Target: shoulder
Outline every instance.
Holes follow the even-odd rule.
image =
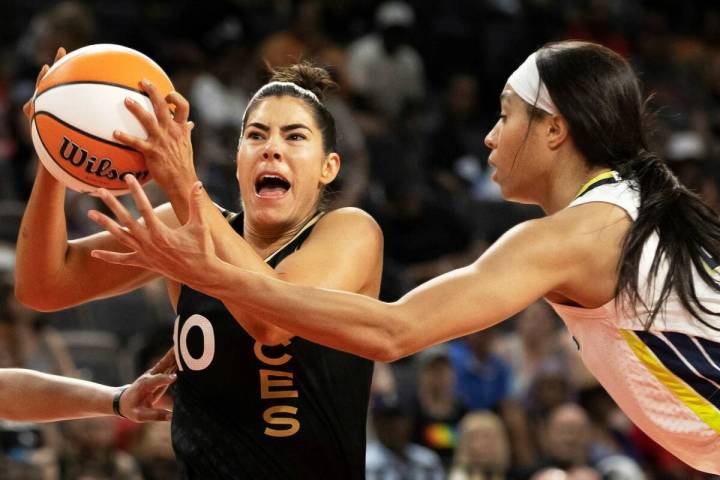
[[[507,242],[516,246],[520,245],[550,261],[568,264],[582,260],[595,253],[608,241],[615,243],[623,239],[632,222],[623,209],[608,203],[593,202],[562,210],[549,216],[524,222],[511,229],[503,238]]]
[[[375,219],[366,212],[358,208],[350,207],[345,207],[330,212],[324,215],[318,222],[313,233],[322,234],[331,234],[342,238],[351,237],[371,242],[382,244],[383,239],[383,235],[381,230]]]

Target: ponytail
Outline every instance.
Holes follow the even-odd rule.
[[[540,76],[559,111],[567,121],[575,145],[591,166],[609,166],[639,189],[640,201],[638,216],[626,236],[619,264],[616,296],[625,306],[634,309],[644,306],[648,315],[645,327],[650,328],[671,293],[675,292],[684,308],[696,319],[709,328],[720,332],[720,322],[712,326],[701,315],[720,316],[720,312],[711,311],[699,301],[693,280],[695,270],[706,285],[720,294],[720,284],[714,276],[715,259],[720,260],[720,219],[699,197],[682,186],[668,167],[658,156],[647,149],[644,126],[644,106],[637,77],[625,59],[608,48],[592,43],[570,41],[547,45],[538,51],[537,65]],[[655,232],[659,240],[648,274],[649,285],[640,285],[641,261],[647,242]],[[646,293],[653,293],[648,305]]]
[[[626,307],[641,305],[649,312],[645,327],[650,327],[672,292],[676,293],[683,307],[699,321],[713,330],[720,331],[720,327],[709,324],[699,313],[719,315],[704,306],[698,299],[693,280],[693,270],[697,271],[704,282],[720,293],[720,286],[708,271],[708,261],[713,258],[720,258],[720,221],[715,213],[694,194],[681,185],[665,163],[654,154],[642,149],[637,157],[618,167],[622,177],[637,182],[641,200],[638,216],[626,237],[619,266],[619,277],[616,293]],[[667,269],[662,285],[650,285],[656,292],[653,305],[647,305],[640,291],[639,278],[640,264],[645,244],[653,233],[657,233],[659,241],[648,274],[648,279],[660,279],[660,268]]]

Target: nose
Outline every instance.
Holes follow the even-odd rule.
[[[271,155],[274,160],[280,160],[281,156],[279,152],[275,150],[266,149],[263,153],[263,158],[267,160],[271,158]]]
[[[497,124],[496,124],[485,137],[484,142],[485,145],[492,150],[493,150],[497,147],[496,136]]]
[[[281,154],[278,146],[275,140],[269,139],[265,145],[265,148],[263,152],[263,158],[268,161],[271,157],[275,160],[281,160]]]

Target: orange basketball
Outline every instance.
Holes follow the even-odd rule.
[[[153,109],[149,98],[139,87],[139,82],[145,78],[154,84],[163,97],[175,89],[165,72],[151,59],[138,51],[117,45],[99,44],[85,47],[70,53],[53,65],[39,84],[34,100],[31,130],[34,145],[40,159],[51,174],[69,188],[82,192],[92,192],[101,186],[116,195],[129,192],[123,178],[132,173],[142,184],[151,179],[142,154],[113,138],[113,130],[120,130],[140,138],[147,138],[147,134],[142,126],[124,104],[125,97],[130,97],[151,113]]]

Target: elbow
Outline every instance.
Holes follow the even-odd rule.
[[[14,290],[16,299],[23,305],[31,309],[42,312],[52,312],[67,307],[57,299],[54,300],[53,289],[43,288],[43,285],[30,285],[16,278]]]
[[[370,355],[373,360],[389,363],[396,361],[412,353],[408,343],[410,323],[406,321],[405,317],[402,313],[399,304],[395,303],[391,305],[391,314],[389,320],[383,323],[378,333],[378,341]]]

